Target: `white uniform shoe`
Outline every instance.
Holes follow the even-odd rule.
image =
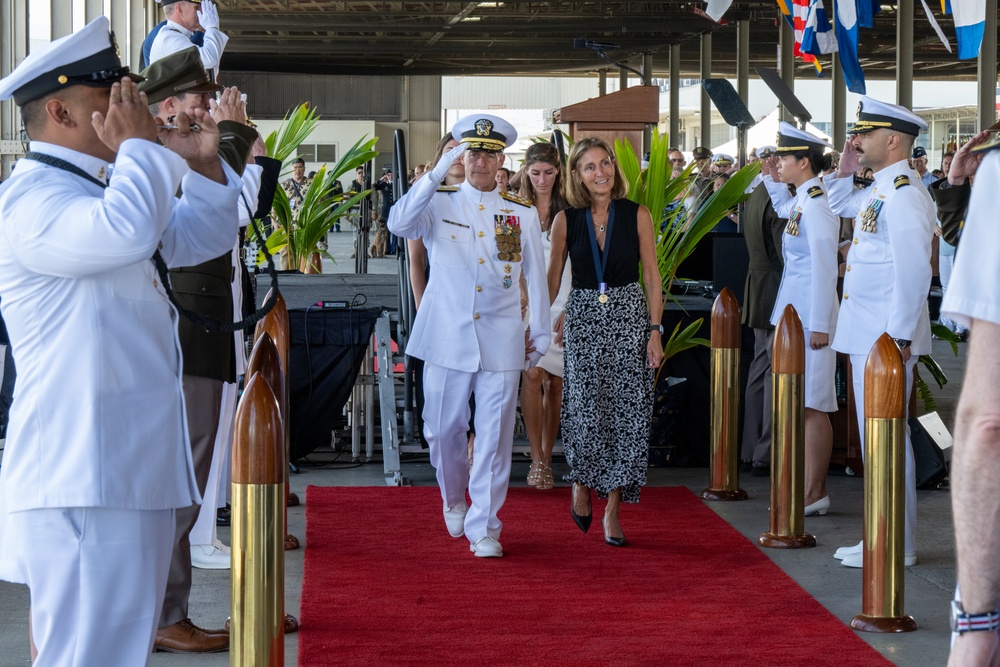
[[[201,569],[229,569],[231,566],[231,549],[217,540],[213,544],[207,545],[191,545],[191,556],[192,566]]]
[[[844,557],[841,561],[842,565],[853,568],[863,568],[863,554],[860,552],[856,554],[850,554]],[[904,554],[904,567],[911,567],[915,565],[917,560],[915,553],[910,552]]]
[[[449,534],[455,538],[461,537],[464,533],[464,523],[468,508],[467,504],[463,498],[461,503],[452,507],[444,506],[443,510],[444,518]]]
[[[502,548],[499,542],[488,536],[479,539],[475,544],[470,545],[470,550],[474,552],[475,556],[480,557],[503,557]]]
[[[841,547],[835,553],[833,557],[838,560],[842,560],[848,556],[856,554],[859,555],[862,553],[863,545],[863,541],[857,544],[857,545]]]

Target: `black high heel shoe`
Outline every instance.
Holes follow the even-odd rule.
[[[610,546],[618,547],[622,547],[626,545],[626,540],[624,536],[620,537],[614,537],[609,535],[607,530],[606,523],[602,517],[602,526],[604,533],[605,543]]]
[[[592,513],[585,516],[578,515],[575,510],[571,496],[571,516],[578,527],[585,533],[587,533],[592,522]],[[574,481],[573,488],[574,493],[577,485]]]

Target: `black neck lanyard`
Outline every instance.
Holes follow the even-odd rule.
[[[588,231],[591,243],[592,253],[598,285],[598,290],[602,295],[606,293],[608,288],[604,275],[610,251],[610,245],[612,236],[615,208],[615,203],[612,201],[609,208],[605,241],[603,256],[601,253],[597,241],[591,210],[588,206],[586,210],[586,216]]]
[[[179,303],[172,289],[169,279],[169,270],[158,249],[151,257],[168,298],[177,311],[191,322],[213,331],[232,332],[251,328],[273,308],[278,295],[277,275],[265,244],[263,251],[268,260],[273,297],[252,315],[238,322],[223,323],[216,319],[188,309]],[[44,153],[28,151],[23,159],[30,159],[76,175],[104,189],[107,185],[78,167],[64,160]],[[263,238],[256,227],[251,213],[251,222],[258,237]]]

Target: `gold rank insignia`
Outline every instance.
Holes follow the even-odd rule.
[[[487,119],[480,119],[475,122],[475,127],[477,135],[482,136],[489,136],[493,128],[493,123]]]
[[[877,232],[877,218],[884,202],[882,199],[872,199],[866,207],[859,214],[857,219],[861,224],[861,231],[871,233]]]
[[[792,236],[798,236],[799,232],[799,222],[803,213],[800,209],[796,209],[788,218],[788,223],[784,232]]]
[[[810,198],[815,198],[819,197],[824,193],[821,187],[817,185],[810,187],[807,191],[807,193]]]
[[[526,199],[520,197],[512,193],[508,192],[500,192],[500,196],[504,199],[526,207],[532,206],[532,202]]]
[[[897,190],[902,187],[910,185],[909,179],[907,175],[898,175],[894,180],[894,186]]]

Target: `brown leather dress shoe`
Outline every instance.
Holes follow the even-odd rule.
[[[154,642],[154,652],[187,653],[211,653],[228,651],[230,641],[228,632],[221,630],[206,630],[194,625],[189,619],[184,619],[176,624],[157,630]]]

